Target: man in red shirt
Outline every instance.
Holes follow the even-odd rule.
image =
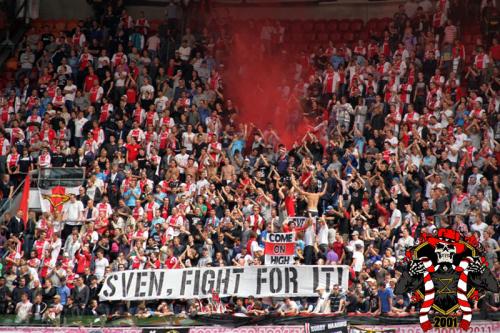
[[[132,163],[137,158],[139,150],[141,146],[138,144],[136,142],[134,138],[130,136],[129,138],[128,136],[129,143],[126,144],[125,147],[127,151],[127,158],[126,158],[128,163]]]
[[[94,85],[94,83],[96,80],[98,84],[97,85],[99,84],[99,79],[97,75],[95,73],[93,68],[91,67],[88,68],[89,72],[88,74],[85,78],[84,85],[84,92],[88,93]]]

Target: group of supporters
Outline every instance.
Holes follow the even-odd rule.
[[[85,167],[85,184],[66,203],[50,212],[6,215],[0,229],[0,251],[3,263],[0,280],[0,314],[15,314],[18,322],[39,322],[80,315],[145,317],[208,312],[293,315],[302,312],[331,313],[358,313],[403,316],[418,312],[409,295],[395,296],[393,292],[404,251],[417,242],[422,232],[432,233],[437,227],[448,228],[479,238],[489,268],[499,278],[500,186],[498,167],[500,155],[499,74],[500,47],[492,31],[476,41],[473,49],[466,49],[460,39],[465,20],[456,27],[452,17],[461,1],[411,1],[401,7],[384,31],[371,31],[370,39],[352,45],[331,43],[289,59],[289,68],[279,88],[282,100],[296,100],[301,112],[296,119],[309,125],[307,133],[286,146],[272,126],[260,127],[239,121],[246,112],[230,100],[220,61],[232,56],[232,22],[214,22],[197,31],[176,31],[176,22],[158,32],[152,31],[144,14],[134,19],[121,6],[110,6],[96,18],[81,22],[73,31],[29,30],[19,50],[16,76],[0,99],[0,152],[2,173],[0,191],[4,202],[12,198],[15,188],[32,169]],[[263,265],[263,251],[267,233],[294,232],[296,241],[295,265],[349,265],[351,271],[348,291],[332,285],[331,293],[319,288],[318,297],[283,300],[224,298],[219,305],[207,300],[100,301],[98,295],[103,281],[108,273],[123,270]],[[253,50],[265,59],[286,45],[288,31],[279,24],[264,24]],[[500,308],[499,294],[488,293],[473,305],[474,311],[494,312]],[[492,13],[496,10],[491,1],[484,2],[483,12]],[[307,217],[305,225],[297,226],[289,217]],[[256,98],[266,99],[266,91],[258,90]],[[175,42],[178,46],[173,55],[167,49]],[[262,118],[274,110],[261,110]]]

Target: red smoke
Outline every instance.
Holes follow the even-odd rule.
[[[260,37],[260,28],[255,28],[245,32],[233,32],[233,41],[228,52],[228,56],[224,63],[225,94],[235,102],[240,112],[239,121],[245,123],[253,123],[263,131],[270,124],[278,134],[283,144],[290,148],[294,141],[300,141],[306,131],[306,126],[303,121],[300,121],[301,115],[299,102],[297,98],[292,96],[295,84],[294,80],[295,60],[291,54],[285,53],[273,46],[267,45],[265,52]],[[288,86],[290,90],[288,97],[284,96],[280,87]],[[242,26],[249,26],[243,22]]]

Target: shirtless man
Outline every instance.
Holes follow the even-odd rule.
[[[185,172],[186,178],[188,175],[192,175],[191,176],[194,181],[197,181],[198,168],[197,164],[192,157],[189,157],[187,164],[185,168]]]
[[[224,166],[221,169],[221,177],[223,181],[225,181],[226,184],[230,183],[234,177],[235,173],[235,168],[231,163],[227,157],[225,157],[223,161],[224,162]]]
[[[315,193],[307,192],[304,191],[298,186],[294,176],[292,176],[291,181],[294,188],[302,195],[306,198],[308,208],[308,212],[312,218],[318,216],[318,204],[319,200],[326,192],[327,188],[327,184],[323,185],[323,190],[320,192]]]

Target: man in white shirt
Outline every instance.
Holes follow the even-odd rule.
[[[189,47],[187,41],[185,40],[183,40],[182,44],[177,51],[179,52],[181,60],[186,61],[188,61],[190,57],[191,51],[191,47]]]
[[[364,264],[364,259],[363,248],[360,244],[356,244],[354,250],[352,257],[353,260],[351,266],[356,273],[357,273],[361,272]]]
[[[67,225],[80,225],[83,219],[83,215],[84,207],[82,201],[76,200],[76,196],[73,194],[70,195],[70,201],[65,204],[63,210],[63,218]]]
[[[397,210],[396,203],[393,201],[391,201],[390,206],[391,211],[392,209],[392,213],[390,219],[390,227],[391,229],[395,229],[399,227],[401,225],[402,221],[402,214],[400,210],[398,208]]]
[[[81,110],[78,114],[77,119],[74,120],[75,126],[75,145],[80,148],[83,142],[83,128],[85,124],[88,120],[84,117],[84,114]]]
[[[296,302],[292,300],[288,297],[284,299],[283,303],[280,307],[278,311],[281,316],[292,316],[298,314],[299,310],[298,306]]]
[[[158,92],[158,96],[154,101],[154,103],[156,107],[156,111],[159,113],[163,112],[166,109],[168,101],[169,100],[168,97],[164,96],[163,91],[159,90]]]
[[[148,38],[146,44],[148,52],[150,55],[153,60],[157,55],[160,47],[161,40],[160,40],[158,32]]]
[[[150,83],[148,78],[144,78],[144,82],[141,88],[140,89],[141,95],[141,99],[144,100],[152,100],[154,96],[154,92],[155,92],[154,88]]]
[[[97,258],[95,260],[95,269],[94,273],[98,280],[101,281],[105,274],[105,268],[109,266],[109,262],[108,259],[103,256],[103,252],[98,250],[97,254]]]
[[[72,106],[76,96],[77,87],[76,86],[73,82],[73,78],[68,78],[66,86],[64,88],[63,92],[64,96],[65,104],[68,109],[68,111],[72,111]]]
[[[186,147],[181,147],[181,149],[180,153],[175,156],[175,160],[179,168],[179,171],[182,176],[185,172],[185,168],[187,165],[189,157],[189,154],[186,153]]]
[[[28,294],[24,292],[21,296],[21,301],[16,304],[16,310],[15,308],[16,316],[15,322],[19,324],[20,323],[26,323],[29,321],[33,304],[29,301]]]
[[[62,70],[60,69],[64,69],[64,71],[63,73],[71,75],[72,73],[72,68],[67,63],[67,58],[62,58],[61,60],[61,64],[57,67],[57,71],[58,73]]]

